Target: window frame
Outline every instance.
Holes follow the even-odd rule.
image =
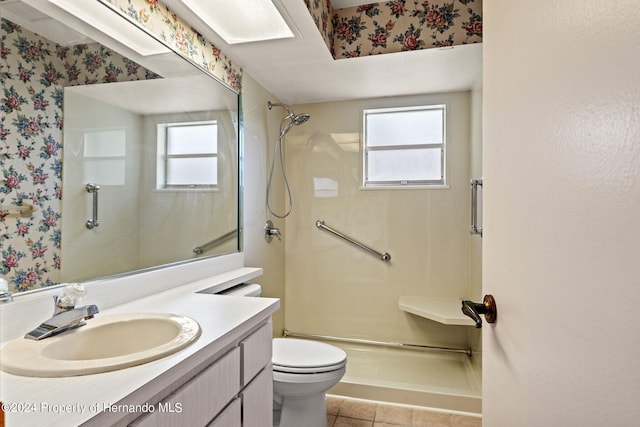
[[[423,104],[410,106],[371,108],[366,108],[362,110],[362,189],[425,189],[448,188],[447,179],[447,134],[446,130],[447,126],[447,103],[437,103],[435,104]],[[442,141],[438,143],[412,144],[395,144],[379,145],[372,147],[367,144],[367,119],[369,114],[392,113],[399,113],[417,111],[427,111],[430,110],[442,110]],[[379,181],[373,181],[368,179],[369,171],[369,152],[378,152],[391,151],[400,152],[411,149],[428,149],[430,148],[440,148],[440,164],[441,178],[433,180],[406,180],[402,179]]]
[[[156,190],[214,190],[218,189],[218,176],[216,176],[216,184],[171,184],[167,183],[167,178],[169,174],[169,160],[174,159],[184,159],[211,158],[215,159],[216,164],[218,164],[219,152],[219,146],[213,154],[211,153],[179,154],[169,154],[169,130],[173,128],[182,128],[192,126],[196,126],[211,125],[215,126],[216,140],[216,148],[218,143],[219,122],[215,120],[186,121],[182,122],[162,123],[158,124],[159,131],[158,135],[161,140],[159,144],[162,166],[157,168],[160,176],[158,176]]]

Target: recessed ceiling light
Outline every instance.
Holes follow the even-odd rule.
[[[213,1],[191,0],[180,0],[199,17],[228,44],[236,44],[295,37],[293,33],[280,13],[271,0],[217,0]]]
[[[61,0],[48,0],[52,3],[85,22],[94,28],[124,45],[132,49],[142,56],[147,56],[157,54],[170,52],[170,50],[161,43],[141,30],[136,29],[132,24],[124,18],[113,11],[107,9],[107,7],[99,2],[95,1]]]

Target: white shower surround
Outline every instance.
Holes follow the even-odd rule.
[[[348,359],[347,372],[339,384],[328,392],[333,394],[382,401],[477,414],[481,414],[481,368],[480,363],[481,353],[470,357],[461,353],[432,352],[417,350],[404,350],[392,348],[375,348],[371,346],[337,343],[331,342],[346,350]]]
[[[426,352],[330,342],[346,349],[349,357],[345,378],[330,392],[347,396],[475,413],[481,413],[480,334],[472,327],[446,325],[398,310],[400,296],[441,297],[481,300],[481,238],[469,235],[470,200],[469,179],[482,177],[479,163],[481,91],[298,105],[293,108],[312,114],[309,122],[292,130],[286,139],[288,170],[293,187],[294,208],[285,226],[285,266],[285,328],[293,334],[306,334],[387,342],[449,347],[458,349],[473,348],[477,354],[471,358],[464,354]],[[361,190],[361,121],[362,109],[447,103],[448,187],[440,189],[404,190]],[[393,256],[388,264],[314,227],[319,218],[352,237],[379,250],[384,249]],[[328,192],[318,186],[319,178],[334,180],[334,191]]]

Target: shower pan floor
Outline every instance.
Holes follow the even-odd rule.
[[[481,374],[480,363],[474,363],[471,357],[461,353],[432,352],[406,349],[401,349],[327,341],[331,344],[342,348],[347,354],[347,371],[342,380],[327,393],[332,394],[388,402],[405,404],[472,413],[481,414]]]

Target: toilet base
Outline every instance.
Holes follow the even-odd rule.
[[[303,398],[293,397],[283,397],[282,404],[280,408],[279,427],[326,427],[327,421],[325,397],[324,393],[310,397]]]

